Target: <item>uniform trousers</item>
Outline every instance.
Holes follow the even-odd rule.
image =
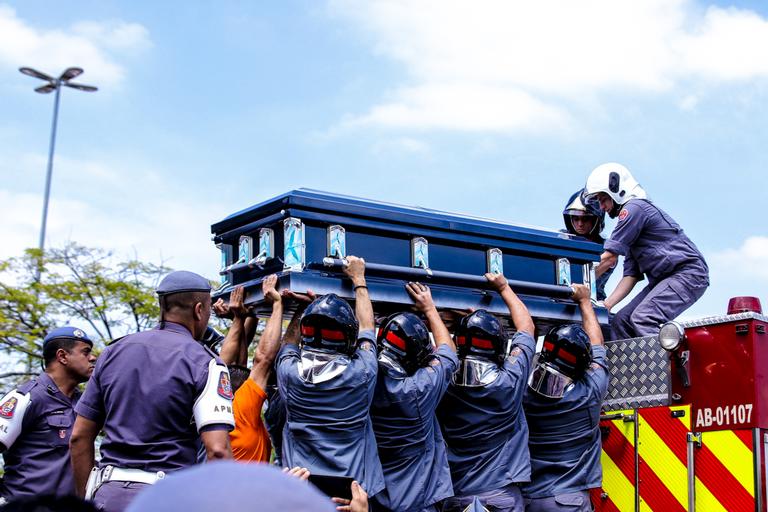
[[[672,275],[662,280],[652,287],[647,286],[625,306],[614,315],[610,323],[612,340],[617,340],[643,336],[657,336],[661,324],[673,319],[687,309],[702,296],[708,285],[697,275],[681,272]]]
[[[525,498],[525,512],[593,512],[589,491],[576,491],[578,492],[565,493],[550,497],[538,498]]]
[[[443,503],[442,508],[442,512],[461,512],[472,504],[475,497],[479,498],[485,508],[492,512],[524,512],[524,502],[520,488],[517,484],[510,484],[500,489],[466,496],[456,496],[446,499]]]
[[[145,489],[149,484],[131,482],[111,481],[103,484],[97,490],[93,499],[94,504],[99,510],[107,512],[123,512],[141,491]]]

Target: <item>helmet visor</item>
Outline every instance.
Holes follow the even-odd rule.
[[[305,348],[301,350],[301,355],[298,367],[299,376],[307,383],[320,383],[330,380],[339,375],[348,367],[351,362],[349,356],[335,352],[319,349]]]
[[[545,363],[541,363],[536,365],[532,373],[528,384],[531,389],[541,395],[550,398],[562,398],[569,387],[573,383],[572,379],[561,373]]]
[[[452,378],[454,385],[466,387],[482,387],[494,382],[499,375],[500,371],[499,366],[495,363],[487,359],[470,356],[466,356],[460,360],[458,371],[454,374]]]

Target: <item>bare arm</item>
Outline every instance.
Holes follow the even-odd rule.
[[[590,289],[583,285],[575,284],[572,285],[573,291],[573,300],[578,303],[582,317],[583,327],[589,338],[592,345],[604,345],[602,332],[592,305],[590,294]]]
[[[89,475],[95,463],[95,440],[102,426],[97,423],[82,416],[77,415],[69,442],[70,448],[70,455],[73,472],[74,474],[76,494],[82,499],[85,495],[86,487]]]
[[[244,330],[244,319],[247,313],[243,304],[244,289],[242,286],[238,286],[231,292],[229,304],[224,307],[219,306],[219,301],[215,310],[218,315],[220,311],[226,311],[227,315],[232,317],[232,322],[220,350],[220,359],[227,365],[240,363],[240,356]]]
[[[360,331],[374,329],[375,325],[372,305],[369,296],[364,273],[365,271],[365,263],[363,259],[353,256],[348,256],[347,259],[348,264],[344,267],[344,272],[352,281],[355,291],[355,311],[359,326]]]
[[[307,290],[307,294],[303,294],[287,290],[283,290],[281,294],[284,302],[287,298],[296,302],[296,308],[283,336],[282,345],[288,344],[297,345],[300,337],[300,322],[303,312],[310,303],[316,299],[316,296],[312,290]]]
[[[609,309],[609,310],[624,299],[633,289],[638,281],[637,277],[629,276],[624,276],[610,295],[604,302],[605,307]]]
[[[618,255],[615,254],[609,251],[604,251],[601,255],[600,262],[595,269],[596,278],[600,276],[611,268],[615,267],[618,261]]]
[[[498,292],[508,308],[516,331],[528,333],[532,338],[534,335],[535,327],[532,319],[526,307],[510,287],[506,278],[501,274],[486,273],[485,277],[497,292]]]
[[[426,286],[420,283],[411,283],[406,284],[406,289],[413,300],[417,309],[425,315],[431,331],[432,331],[436,346],[447,345],[452,351],[456,351],[455,345],[448,330],[438,312],[431,295],[431,290]]]
[[[242,366],[248,366],[248,350],[250,345],[253,341],[258,325],[258,318],[249,315],[245,318],[243,330],[244,330],[243,341],[240,345],[240,349],[238,364]]]
[[[267,381],[279,348],[282,329],[283,304],[281,295],[276,291],[277,275],[270,275],[263,280],[262,287],[265,299],[272,302],[272,313],[266,324],[259,343],[255,351],[253,365],[249,377],[262,389],[266,389]]]
[[[207,461],[210,462],[218,460],[232,459],[231,449],[229,439],[229,432],[226,430],[212,430],[210,431],[205,431],[200,434],[201,439],[206,450]]]

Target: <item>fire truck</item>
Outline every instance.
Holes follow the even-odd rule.
[[[509,314],[500,297],[489,289],[483,273],[503,273],[529,310],[541,336],[555,325],[581,321],[577,307],[571,299],[571,283],[583,283],[595,290],[594,266],[602,251],[602,246],[566,233],[423,208],[404,206],[300,188],[244,209],[212,225],[212,240],[221,252],[220,285],[214,296],[226,297],[237,284],[246,287],[246,302],[260,314],[269,314],[260,290],[263,277],[277,273],[280,289],[333,293],[350,300],[355,298],[351,284],[343,275],[344,258],[349,254],[365,258],[368,290],[378,316],[409,308],[412,303],[403,286],[411,280],[428,283],[437,306],[444,310],[486,309],[502,317]],[[658,336],[606,342],[612,380],[601,418],[603,486],[591,493],[597,511],[645,512],[694,511],[765,511],[765,451],[768,440],[768,386],[768,339],[765,332],[768,322],[755,299],[741,298],[731,301],[726,315],[662,326]],[[595,301],[597,318],[607,335],[609,312]]]
[[[759,300],[753,297],[739,297],[729,300],[726,315],[697,319],[681,323],[670,322],[662,326],[658,336],[607,342],[612,381],[601,418],[603,487],[593,492],[592,499],[597,511],[722,511],[765,512],[767,427],[768,423],[768,354],[767,317],[763,315]]]

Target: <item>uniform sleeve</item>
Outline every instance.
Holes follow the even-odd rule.
[[[525,332],[517,332],[513,338],[513,348],[510,354],[504,362],[504,370],[508,373],[517,381],[523,380],[523,385],[527,380],[529,375],[532,360],[535,350],[536,342],[532,336]],[[523,391],[525,386],[520,386]]]
[[[206,369],[202,372],[197,384],[203,383],[202,390],[198,396],[193,407],[193,413],[198,432],[223,429],[232,430],[235,425],[232,404],[233,396],[228,368],[217,358],[211,358]]]
[[[459,363],[456,352],[445,345],[441,345],[435,352],[435,357],[432,358],[429,365],[416,371],[413,377],[417,387],[421,408],[424,411],[434,411],[442,398],[450,383],[453,373],[455,373]]]
[[[607,358],[607,352],[605,346],[596,345],[592,345],[592,366],[588,372],[590,386],[601,401],[605,399],[609,382],[609,378]]]
[[[375,385],[378,369],[378,365],[375,338],[375,334],[373,329],[361,330],[358,336],[358,347],[355,353],[355,357],[360,359],[363,363],[365,367],[367,382]]]
[[[623,277],[634,277],[640,280],[644,280],[644,275],[640,270],[638,265],[636,261],[631,254],[627,254],[624,259],[623,268]]]
[[[636,241],[640,235],[647,221],[647,215],[640,205],[630,201],[622,209],[618,217],[617,223],[614,228],[609,238],[604,245],[604,249],[618,255],[627,256],[630,248]]]
[[[13,390],[4,396],[0,402],[0,444],[6,449],[10,449],[23,430],[23,426],[25,415],[30,408],[31,402],[31,397],[29,393],[25,394],[21,393],[17,390]]]
[[[297,366],[300,359],[300,352],[298,346],[291,344],[287,344],[282,347],[278,353],[276,361],[276,375],[279,389],[288,389],[288,381],[291,375],[296,376],[298,375]]]
[[[106,416],[103,394],[100,377],[102,368],[109,358],[108,347],[97,360],[94,371],[88,381],[84,392],[78,401],[74,409],[76,414],[81,416],[98,424],[103,424]]]

